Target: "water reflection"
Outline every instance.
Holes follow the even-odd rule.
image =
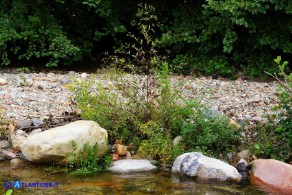
[[[101,173],[87,177],[74,176],[68,173],[63,173],[61,172],[54,174],[45,170],[46,166],[28,164],[20,167],[14,167],[9,164],[9,162],[0,162],[0,173],[2,185],[2,194],[4,194],[5,190],[3,185],[5,181],[14,181],[16,180],[27,183],[32,182],[59,182],[58,188],[26,188],[14,189],[14,194],[75,194],[95,194],[99,195],[108,194],[133,194],[137,195],[142,194],[188,194],[201,195],[234,194],[232,195],[243,194],[251,194],[256,195],[265,193],[258,191],[254,186],[243,186],[231,184],[226,185],[218,184],[207,184],[195,182],[193,179],[187,177],[183,177],[163,171],[131,174],[121,174]]]

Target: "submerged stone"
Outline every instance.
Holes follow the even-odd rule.
[[[234,181],[238,182],[241,180],[241,176],[236,169],[236,168],[224,162],[214,158],[212,158],[205,156],[201,153],[195,152],[191,152],[193,153],[186,153],[181,155],[177,157],[174,163],[172,168],[172,172],[177,172],[187,176],[194,177],[199,180],[210,181],[214,180],[221,181]]]
[[[147,160],[128,159],[123,159],[125,160],[120,160],[113,162],[110,168],[109,167],[109,171],[113,172],[122,173],[130,173],[148,171],[152,171],[157,169],[157,167],[151,164],[151,162]]]

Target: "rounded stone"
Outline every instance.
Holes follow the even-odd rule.
[[[19,159],[12,159],[10,162],[10,164],[16,166],[21,165],[25,162],[23,160]]]
[[[5,149],[10,147],[10,145],[9,141],[5,140],[0,140],[0,149]]]

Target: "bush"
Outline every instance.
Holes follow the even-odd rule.
[[[278,121],[277,125],[271,124],[260,130],[260,134],[262,131],[271,136],[267,137],[262,134],[262,135],[255,146],[255,151],[259,152],[265,156],[270,156],[282,160],[291,160],[292,156],[292,72],[289,76],[285,72],[286,66],[287,68],[288,63],[287,61],[281,62],[281,58],[279,55],[274,61],[279,65],[280,71],[279,75],[283,77],[284,80],[279,79],[279,77],[275,74],[271,75],[279,81],[281,93],[279,97],[279,105],[274,109],[280,113],[274,116],[274,121]]]
[[[144,135],[147,135],[148,139],[147,140],[143,140],[138,150],[138,156],[145,157],[151,157],[151,158],[160,160],[163,164],[169,163],[173,160],[172,151],[172,141],[171,137],[169,133],[163,132],[163,129],[160,129],[155,122],[151,121],[147,122],[149,123],[144,124],[140,127]]]
[[[119,136],[124,135],[122,138],[125,143],[135,140],[139,137],[147,137],[146,135],[142,136],[142,131],[140,127],[152,120],[158,127],[162,128],[173,136],[179,133],[181,125],[184,121],[186,110],[191,110],[191,108],[187,109],[185,105],[180,105],[176,102],[181,98],[178,90],[172,88],[168,74],[167,64],[164,64],[164,67],[160,74],[151,74],[144,76],[132,76],[112,68],[103,75],[103,81],[106,85],[99,82],[95,82],[93,77],[88,81],[75,79],[73,83],[68,88],[75,92],[75,97],[78,107],[82,110],[81,114],[82,118],[96,121],[109,131],[112,141]]]
[[[235,129],[228,125],[228,119],[222,121],[223,117],[218,118],[214,116],[210,117],[204,114],[202,105],[195,99],[186,101],[181,95],[182,88],[179,83],[177,86],[172,83],[169,74],[167,63],[163,63],[161,70],[157,73],[150,71],[150,74],[144,76],[130,75],[114,69],[109,70],[103,75],[99,77],[102,82],[95,81],[93,76],[90,80],[83,80],[75,78],[73,83],[69,85],[69,89],[75,93],[75,98],[78,108],[81,109],[81,118],[89,120],[93,120],[97,122],[109,132],[110,141],[113,143],[116,138],[121,138],[125,144],[133,143],[139,146],[138,155],[145,156],[160,160],[164,163],[169,163],[172,159],[172,139],[178,135],[183,134],[185,147],[188,150],[200,150],[213,155],[226,152],[233,148],[237,138]]]
[[[281,62],[281,58],[279,55],[274,61],[279,67],[280,72],[278,74],[268,74],[278,80],[280,84],[280,89],[281,93],[279,97],[279,106],[274,107],[274,111],[278,113],[268,117],[268,124],[258,124],[254,130],[257,136],[252,142],[252,149],[254,153],[258,156],[262,158],[273,158],[284,161],[290,161],[292,158],[292,72],[289,76],[285,73],[288,63],[287,61]],[[279,79],[278,75],[283,76],[283,79]]]
[[[189,122],[184,125],[182,129],[182,134],[184,142],[183,146],[186,150],[193,151],[200,151],[208,154],[212,156],[219,157],[220,154],[227,154],[228,152],[236,150],[235,146],[239,144],[239,132],[235,126],[231,125],[229,119],[220,114],[202,107],[195,105],[196,111],[189,120]]]
[[[291,148],[287,147],[287,143],[285,143],[285,140],[279,136],[279,134],[276,129],[277,129],[277,124],[273,124],[273,122],[268,123],[270,124],[259,124],[255,127],[254,131],[256,132],[256,136],[254,140],[252,141],[253,143],[252,148],[251,146],[252,151],[257,157],[262,158],[271,158],[280,160],[284,161],[288,159],[291,154]]]
[[[98,145],[96,144],[92,146],[91,147],[88,143],[84,144],[79,154],[74,154],[74,153],[77,148],[76,149],[76,144],[73,140],[71,143],[72,145],[72,149],[73,149],[72,153],[67,154],[67,157],[68,161],[67,166],[74,167],[75,169],[72,173],[72,174],[79,175],[87,175],[103,171],[106,171],[110,165],[112,161],[111,157],[110,156],[106,156],[102,158],[97,157]]]

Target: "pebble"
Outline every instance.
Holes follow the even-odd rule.
[[[15,166],[20,165],[24,163],[23,160],[19,159],[12,159],[10,162],[10,164]]]
[[[30,120],[21,120],[23,121],[19,121],[17,125],[19,129],[30,127],[32,125],[32,121]]]
[[[10,145],[9,141],[5,140],[0,140],[0,149],[5,149],[10,147]]]
[[[75,75],[75,71],[69,71],[68,75]]]
[[[30,121],[32,121],[33,126],[37,127],[43,123],[42,119],[38,118],[34,118]]]
[[[7,94],[7,91],[0,91],[0,95],[4,95]]]
[[[0,78],[0,86],[4,85],[8,84],[7,83],[6,79],[2,78]]]
[[[86,79],[87,78],[87,74],[85,73],[83,73],[80,75],[82,79]]]
[[[216,112],[223,113],[233,118],[235,122],[240,123],[243,121],[249,121],[248,125],[264,121],[265,114],[273,114],[272,108],[279,104],[277,90],[278,86],[278,82],[257,82],[242,80],[232,81],[227,79],[206,77],[195,78],[191,77],[175,76],[171,80],[173,87],[182,82],[185,87],[181,94],[188,99],[198,99],[205,103]],[[30,86],[18,86],[19,74],[11,72],[7,73],[0,73],[0,79],[5,80],[5,85],[0,85],[0,104],[6,111],[8,116],[19,121],[35,118],[40,119],[44,119],[51,115],[56,117],[61,116],[63,112],[72,112],[75,108],[72,107],[72,103],[73,93],[66,88],[66,85],[71,82],[71,75],[75,76],[78,80],[88,78],[88,73],[69,72],[49,73],[23,73]],[[101,83],[105,87],[114,83],[114,82],[105,79],[102,74],[95,74],[96,81]],[[142,85],[145,80],[145,76],[133,75],[127,77],[128,81],[136,80]]]
[[[16,157],[15,153],[14,153],[9,150],[5,150],[1,149],[0,152],[0,156],[5,159],[9,159],[8,160],[16,158]]]

